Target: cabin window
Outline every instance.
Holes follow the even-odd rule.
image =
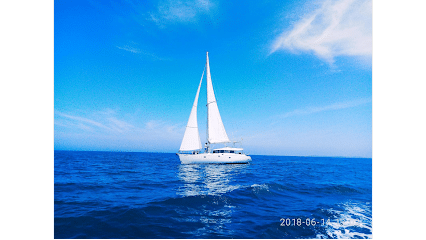
[[[234,153],[233,149],[232,151],[231,149],[230,153]]]

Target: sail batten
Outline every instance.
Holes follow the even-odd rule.
[[[220,115],[215,96],[212,83],[209,64],[208,51],[207,53],[206,59],[207,81],[207,113],[208,117],[207,122],[207,139],[209,143],[225,143],[230,142],[226,132]]]
[[[201,142],[199,134],[197,118],[197,109],[199,94],[204,74],[204,70],[200,81],[195,99],[185,131],[183,139],[179,150],[182,151],[186,151],[197,150],[202,148]]]

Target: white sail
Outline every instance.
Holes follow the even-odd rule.
[[[230,142],[224,127],[218,108],[213,88],[210,71],[209,64],[208,51],[207,53],[207,61],[206,65],[207,71],[207,101],[208,119],[207,123],[208,131],[207,130],[208,138],[208,143],[225,143]]]
[[[197,92],[192,109],[190,115],[186,128],[182,142],[179,150],[182,151],[187,151],[201,149],[202,147],[199,134],[197,119],[197,109],[198,99],[204,73],[204,70],[199,84],[199,86]]]

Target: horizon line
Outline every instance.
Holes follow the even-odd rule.
[[[256,154],[248,154],[251,156],[270,156],[289,157],[309,157],[328,158],[355,158],[372,159],[372,157],[364,157],[356,156],[352,157],[344,156],[331,156],[311,155],[298,156],[290,155],[278,155],[272,154],[274,155]],[[174,152],[161,152],[137,151],[116,150],[70,150],[54,149],[54,151],[64,151],[83,152],[119,152],[138,153],[162,153],[177,154]]]

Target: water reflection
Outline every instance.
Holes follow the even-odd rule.
[[[198,236],[203,236],[209,238],[216,238],[222,236],[233,236],[234,230],[230,228],[233,218],[234,212],[236,208],[232,203],[224,194],[243,187],[238,183],[241,177],[240,174],[244,174],[248,168],[248,165],[179,165],[178,178],[182,181],[182,185],[177,189],[177,194],[186,197],[193,197],[188,199],[191,207],[187,208],[185,213],[182,217],[182,221],[193,221],[195,217],[204,226],[198,229],[194,232],[187,232]],[[189,217],[192,219],[187,219]]]
[[[180,165],[179,168],[178,178],[183,181],[183,186],[179,187],[177,194],[184,196],[211,195],[219,195],[239,188],[240,184],[232,183],[233,179],[243,172],[249,165],[218,165],[210,164],[208,165]]]
[[[201,188],[197,183],[202,179],[201,171],[200,170],[200,166],[196,165],[181,165],[179,169],[178,177],[184,182],[183,186],[179,188],[177,193],[178,195],[189,196],[194,196],[199,195],[202,189]]]

